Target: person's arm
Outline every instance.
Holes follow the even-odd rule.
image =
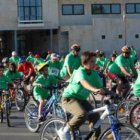
[[[105,91],[103,89],[99,89],[92,86],[85,80],[80,80],[80,84],[85,88],[95,93],[104,94],[105,94]]]
[[[123,66],[121,67],[120,68],[123,74],[129,77],[131,77],[131,74],[128,72],[127,71]]]
[[[69,76],[71,77],[72,73],[71,74],[71,70],[69,66],[66,66],[66,70],[67,70]]]

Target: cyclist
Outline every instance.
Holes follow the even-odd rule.
[[[40,57],[40,55],[39,54],[35,54],[35,55],[34,59],[35,57],[34,62],[34,66],[36,66],[41,63],[45,61]]]
[[[49,51],[47,52],[46,61],[49,61],[51,58],[51,53],[53,52]]]
[[[119,94],[125,96],[126,91],[123,91],[123,89],[124,85],[124,84],[128,83],[126,76],[127,77],[132,78],[133,75],[137,76],[137,74],[136,70],[134,66],[134,63],[130,57],[130,51],[128,47],[129,46],[123,46],[121,50],[122,52],[122,54],[121,54],[116,58],[114,62],[109,68],[109,78],[116,82],[117,84],[117,91],[116,89],[117,94]],[[128,90],[126,89],[124,89],[124,90]]]
[[[63,67],[60,72],[60,76],[63,77],[68,77],[65,79],[69,79],[67,78],[71,77],[72,74],[75,69],[78,69],[81,63],[80,55],[79,54],[80,50],[80,46],[77,44],[73,44],[71,47],[71,52],[67,55],[66,56]]]
[[[53,75],[57,77],[61,76],[60,75],[60,71],[61,67],[60,61],[58,59],[58,55],[56,53],[52,53],[51,55],[51,59],[50,60],[46,62],[49,66],[48,69],[49,75]]]
[[[102,95],[104,95],[105,91],[103,89],[103,84],[101,79],[97,71],[93,70],[93,65],[95,65],[96,58],[94,53],[90,52],[84,52],[81,56],[81,66],[75,71],[71,77],[71,80],[68,86],[64,91],[63,95],[62,96],[62,104],[66,111],[70,112],[72,114],[72,118],[68,121],[67,125],[62,129],[58,130],[58,134],[61,140],[70,140],[70,136],[69,132],[70,128],[72,130],[79,127],[86,119],[86,115],[88,111],[92,110],[93,108],[90,103],[86,100],[89,95],[91,92],[98,93]],[[96,113],[88,117],[89,123],[90,121],[92,125],[99,119],[99,115],[100,114]],[[100,133],[100,129],[99,128],[97,132],[95,135],[94,139],[97,140]]]
[[[8,78],[8,77],[4,75],[4,67],[0,62],[0,104],[1,102],[1,92],[2,90],[6,90],[8,88],[8,84],[13,82]],[[1,106],[0,105],[0,107],[1,107]]]
[[[13,83],[14,81],[15,80],[19,78],[22,78],[23,77],[23,73],[22,72],[18,72],[17,69],[17,67],[15,63],[9,63],[9,68],[6,72],[5,70],[5,75],[9,78],[10,78]]]
[[[40,63],[37,68],[37,69],[41,74],[33,83],[34,88],[33,93],[35,99],[39,102],[38,113],[38,121],[42,121],[44,120],[43,116],[41,112],[42,112],[42,107],[45,99],[46,99],[50,96],[48,91],[49,90],[42,87],[52,86],[50,85],[55,84],[57,83],[57,79],[53,76],[48,75],[48,64],[46,63]]]
[[[28,52],[28,56],[26,60],[27,61],[28,61],[33,64],[34,64],[34,56],[32,52]]]
[[[16,64],[17,67],[19,63],[19,59],[21,58],[18,57],[16,52],[14,51],[13,50],[12,55],[9,59],[9,62],[12,62]]]

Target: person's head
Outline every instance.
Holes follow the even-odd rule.
[[[15,63],[9,63],[9,70],[12,72],[16,72],[17,67]]]
[[[58,59],[58,55],[56,53],[52,53],[51,56],[51,60],[52,62],[56,62]]]
[[[3,76],[4,72],[4,67],[2,63],[0,63],[0,76]]]
[[[46,76],[48,75],[48,67],[49,65],[48,64],[43,62],[44,63],[40,63],[37,67],[37,71],[42,74]]]
[[[29,50],[28,55],[32,55],[34,54],[30,51]]]
[[[41,57],[40,56],[39,54],[35,54],[35,56],[33,56],[37,59]]]
[[[85,68],[90,70],[93,69],[94,64],[95,66],[96,60],[96,54],[92,52],[86,51],[87,52],[83,52],[81,56],[81,63],[84,68],[85,66]]]
[[[9,63],[9,58],[8,57],[4,57],[2,60],[2,64],[6,67],[8,67]]]
[[[121,52],[122,50],[122,55],[126,58],[128,58],[130,55],[130,50],[127,45],[126,45],[122,47]]]
[[[71,47],[71,51],[73,52],[74,56],[77,56],[79,54],[80,50],[81,50],[80,45],[76,44],[73,44]]]
[[[110,61],[112,61],[112,62],[116,59],[117,55],[116,54],[112,54],[110,57]]]
[[[18,55],[17,54],[14,50],[12,53],[13,58],[14,57]]]
[[[53,52],[50,51],[48,51],[47,54],[49,55]]]
[[[99,55],[100,51],[98,50],[95,51],[97,58]]]
[[[26,56],[21,56],[19,62],[20,63],[25,63],[26,61]]]
[[[100,51],[98,56],[101,58],[103,58],[105,55],[103,51]]]

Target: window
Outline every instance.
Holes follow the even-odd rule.
[[[122,39],[122,34],[119,34],[118,37],[120,39]]]
[[[23,21],[23,23],[31,23],[36,22],[34,23],[38,22],[42,22],[42,0],[18,0],[18,17],[20,22]]]
[[[126,13],[129,14],[136,14],[140,13],[140,3],[127,3],[126,6]]]
[[[92,14],[120,14],[121,12],[121,5],[119,4],[92,4]]]
[[[104,35],[102,35],[101,38],[104,39],[107,37]]]
[[[139,38],[139,34],[135,34],[135,38]]]
[[[67,5],[62,5],[62,15],[84,15],[84,5],[82,4],[65,4]]]

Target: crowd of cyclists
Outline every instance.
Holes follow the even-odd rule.
[[[136,70],[135,65],[137,62],[137,56],[135,48],[132,46],[128,46],[126,45],[121,48],[121,54],[119,54],[114,50],[108,59],[102,50],[97,50],[94,52],[89,51],[81,52],[81,48],[79,44],[73,44],[71,47],[71,51],[65,56],[61,56],[56,53],[48,51],[47,55],[45,59],[41,58],[39,54],[34,54],[31,52],[29,52],[28,56],[23,56],[19,57],[14,50],[12,53],[10,58],[7,57],[3,58],[0,64],[0,91],[7,89],[13,86],[14,81],[19,78],[24,82],[24,91],[26,95],[30,94],[28,87],[29,83],[33,88],[33,97],[39,102],[38,113],[38,121],[41,122],[45,120],[42,114],[42,109],[44,102],[50,95],[48,89],[42,87],[50,86],[54,84],[60,84],[62,80],[68,82],[68,86],[64,90],[62,94],[62,100],[61,102],[64,109],[72,114],[72,116],[65,127],[65,128],[59,130],[58,134],[61,140],[70,140],[70,130],[80,127],[87,118],[86,116],[87,112],[93,109],[93,107],[87,99],[88,96],[92,93],[100,94],[101,96],[105,96],[106,93],[112,91],[113,83],[116,83],[115,93],[113,91],[112,94],[117,94],[119,97],[123,98],[128,90],[124,85],[128,82],[129,79],[135,78],[136,80],[134,84],[133,91],[136,96],[140,96],[140,77],[138,74],[138,70]],[[98,113],[95,113],[88,117],[90,128],[96,123],[100,116]],[[101,132],[100,127],[94,136],[94,140],[97,140]],[[12,97],[12,92],[10,92],[10,93]]]

